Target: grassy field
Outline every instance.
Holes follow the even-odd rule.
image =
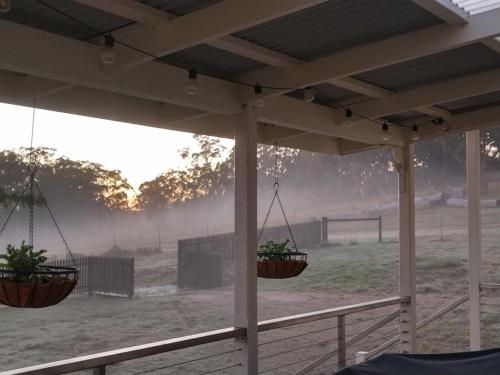
[[[136,295],[133,299],[98,296],[73,296],[57,306],[40,310],[18,310],[0,307],[2,334],[0,349],[0,370],[4,370],[91,353],[150,342],[225,327],[232,325],[233,287],[202,291],[176,291],[174,285],[176,277],[176,250],[171,249],[159,254],[136,258]],[[350,304],[398,294],[398,245],[396,237],[396,217],[384,214],[384,243],[377,243],[375,228],[370,223],[351,226],[336,226],[331,228],[329,245],[309,250],[309,266],[299,278],[279,281],[259,280],[259,320]],[[419,320],[467,292],[467,245],[465,208],[431,208],[417,211],[417,272]],[[319,332],[292,340],[285,340],[261,346],[262,368],[269,369],[291,361],[311,358],[334,348],[335,332],[325,329],[336,325],[335,321],[323,321],[286,330],[271,331],[260,336],[261,343],[314,331]],[[427,352],[467,350],[466,304],[419,332],[419,350]],[[149,369],[229,350],[233,347],[230,342],[162,355],[110,367],[110,373],[131,375]],[[498,228],[500,209],[483,210],[484,257],[483,270],[484,281],[500,282],[500,232]],[[483,314],[485,329],[484,342],[486,347],[499,346],[500,308],[494,306],[500,299],[489,296]],[[224,355],[181,366],[174,370],[162,370],[155,373],[195,374],[234,364],[233,352]],[[347,357],[352,358],[354,351],[372,349],[396,332],[397,326],[391,325],[351,349]],[[362,320],[395,310],[394,308],[353,317],[347,334],[353,334],[369,323]],[[267,372],[273,374],[287,374],[303,365],[305,361],[296,365]],[[326,340],[331,341],[288,354],[274,354]],[[330,363],[315,373],[323,373],[334,365]]]

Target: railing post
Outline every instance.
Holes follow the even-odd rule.
[[[105,375],[106,373],[106,367],[104,366],[100,366],[102,367],[94,368],[92,374],[93,375]]]
[[[401,305],[400,316],[400,350],[404,353],[413,353],[416,349],[416,279],[415,256],[415,225],[414,162],[414,144],[407,144],[405,147],[397,148],[397,167],[399,174],[399,236],[400,258],[400,270],[399,274],[400,284],[400,295],[404,297],[409,297],[409,301]]]
[[[338,369],[342,369],[342,368],[346,367],[346,349],[347,351],[346,345],[345,322],[345,315],[339,315],[337,318],[337,341],[338,341],[337,345],[338,349],[337,353],[338,355]]]
[[[480,350],[481,346],[481,325],[480,302],[480,281],[481,259],[481,220],[480,197],[480,161],[481,157],[480,148],[480,130],[475,130],[466,132],[466,150],[467,172],[468,221],[469,261],[469,328],[470,350]]]
[[[322,217],[321,228],[321,240],[323,244],[327,244],[328,242],[328,218],[326,217]]]
[[[379,216],[378,219],[378,229],[379,239],[379,243],[382,243],[382,216]]]
[[[258,373],[258,359],[257,304],[257,185],[257,122],[256,111],[253,106],[247,106],[237,121],[235,135],[235,234],[234,259],[235,283],[234,304],[235,327],[246,329],[246,337],[236,340],[236,345],[240,349],[235,357],[237,362],[242,365],[235,368],[235,375],[253,375]]]

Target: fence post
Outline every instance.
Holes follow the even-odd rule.
[[[346,350],[345,319],[345,315],[339,315],[337,318],[337,338],[338,344],[337,342],[338,352],[338,369],[342,369],[342,368],[346,367]]]
[[[87,262],[87,290],[89,295],[93,295],[94,289],[94,265],[93,258],[94,257],[90,256],[86,258]]]
[[[382,216],[379,216],[378,219],[378,223],[379,239],[379,243],[382,243]]]
[[[323,244],[326,244],[328,241],[328,218],[326,217],[322,217],[321,232],[321,240]]]
[[[95,375],[105,375],[106,373],[106,367],[104,366],[100,366],[102,367],[95,368],[93,369],[92,374]]]
[[[129,267],[128,274],[130,278],[129,287],[129,292],[128,297],[131,298],[132,298],[134,294],[135,282],[135,258],[131,258],[131,260],[129,264]]]

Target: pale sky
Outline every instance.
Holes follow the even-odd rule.
[[[63,155],[76,160],[86,160],[101,163],[106,169],[119,169],[123,174],[136,189],[143,182],[152,179],[168,169],[181,167],[186,164],[179,156],[177,151],[182,148],[195,145],[192,134],[86,117],[36,109],[36,118],[33,147],[49,147],[57,149],[57,156]],[[0,137],[0,150],[11,149],[16,149],[23,146],[29,147],[30,139],[32,112],[31,108],[16,106],[0,103],[1,126],[2,130]],[[222,143],[227,146],[232,146],[232,141],[223,139]]]

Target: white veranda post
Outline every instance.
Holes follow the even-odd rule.
[[[235,267],[234,271],[235,277],[235,315],[234,322],[236,327],[246,328],[247,332],[246,339],[236,339],[237,344],[241,351],[237,352],[236,359],[241,366],[236,367],[235,374],[242,375],[258,374],[257,353],[257,277],[256,258],[257,236],[257,120],[254,106],[246,106],[241,115],[236,118],[235,143]]]
[[[397,164],[399,175],[399,236],[400,258],[400,295],[410,297],[409,302],[401,305],[400,322],[400,350],[404,353],[411,353],[416,351],[416,288],[415,265],[415,207],[414,200],[415,196],[414,191],[414,144],[407,144],[406,146],[397,149]]]
[[[480,203],[480,130],[466,132],[467,185],[468,205],[468,228],[469,250],[469,324],[470,350],[480,350],[481,344],[480,289],[481,251],[481,226]]]

